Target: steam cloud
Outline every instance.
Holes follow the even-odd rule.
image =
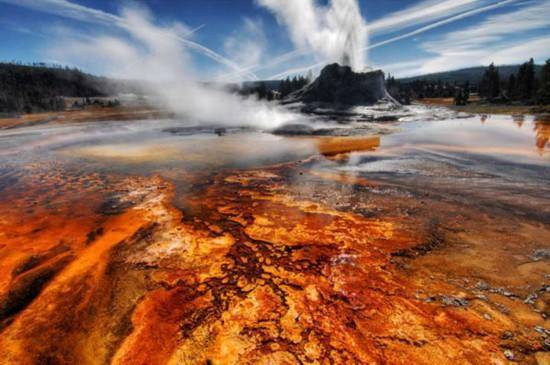
[[[54,50],[55,57],[69,63],[99,65],[111,75],[136,80],[145,80],[143,87],[158,96],[164,107],[194,122],[205,124],[220,124],[234,126],[251,126],[268,129],[276,127],[302,117],[276,105],[262,102],[254,98],[244,98],[236,94],[232,94],[221,88],[205,84],[193,79],[194,71],[188,54],[181,40],[183,34],[188,33],[188,28],[178,23],[168,27],[155,25],[150,14],[143,8],[130,7],[122,9],[121,16],[125,25],[124,30],[129,34],[117,36],[104,35],[84,40],[75,38],[64,39]]]
[[[362,71],[366,62],[364,48],[368,45],[367,28],[360,11],[357,0],[331,0],[330,5],[326,7],[316,6],[315,0],[255,0],[261,5],[272,11],[277,17],[279,22],[285,25],[288,29],[292,40],[296,47],[310,49],[314,52],[319,59],[348,65],[357,71]]]

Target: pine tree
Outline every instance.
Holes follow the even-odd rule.
[[[516,89],[517,87],[516,82],[516,78],[514,74],[511,74],[508,81],[507,86],[507,92],[506,92],[508,99],[513,100],[517,99],[516,98]]]
[[[550,59],[548,59],[543,67],[541,76],[540,83],[537,93],[537,101],[539,104],[550,105]]]
[[[530,61],[529,61],[521,65],[518,71],[517,84],[516,88],[517,92],[517,98],[522,101],[527,102],[531,102],[534,96],[536,88],[535,79],[535,72],[534,61],[531,57]]]
[[[498,68],[494,66],[494,63],[492,63],[485,72],[480,83],[479,87],[479,91],[481,96],[487,98],[488,100],[492,100],[500,96],[500,78]]]

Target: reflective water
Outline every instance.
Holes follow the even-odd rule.
[[[350,142],[349,138],[334,139],[327,143],[330,138],[298,137],[290,138],[273,135],[259,131],[236,129],[222,131],[204,128],[182,128],[173,120],[96,123],[66,125],[50,125],[0,131],[0,163],[22,163],[46,159],[62,161],[78,160],[82,163],[113,168],[127,168],[149,172],[175,166],[190,169],[259,166],[304,158],[319,152],[324,153],[327,148],[336,153],[357,149],[361,150],[361,143]],[[381,168],[391,169],[404,163],[388,162],[392,157],[416,154],[429,151],[443,155],[460,155],[483,156],[506,162],[544,166],[550,163],[549,143],[550,135],[550,123],[537,120],[533,117],[490,116],[427,122],[403,122],[398,124],[399,132],[381,136],[379,143],[367,144],[376,151],[356,154],[360,156],[375,156],[387,161],[367,164],[360,168],[365,171],[375,171]],[[352,161],[356,161],[357,156],[352,156]]]
[[[550,166],[550,153],[549,149],[550,123],[538,120],[533,117],[525,117],[520,120],[509,116],[489,116],[431,122],[417,122],[401,123],[399,132],[382,137],[380,148],[374,152],[353,153],[340,170],[379,173],[383,172],[428,174],[442,176],[461,176],[465,173],[490,173],[504,166],[509,175],[514,175],[515,168],[539,172],[547,177]]]

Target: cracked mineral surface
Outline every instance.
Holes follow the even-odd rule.
[[[341,137],[279,136],[247,130],[229,131],[221,136],[213,133],[167,133],[171,122],[110,122],[33,125],[2,131],[0,142],[0,364],[505,364],[512,362],[548,365],[550,345],[549,305],[550,297],[550,161],[547,123],[529,119],[519,126],[509,117],[424,122],[404,121],[391,135]]]

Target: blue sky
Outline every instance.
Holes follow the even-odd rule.
[[[89,0],[0,0],[0,60],[40,61],[64,63],[80,67],[89,72],[118,76],[99,62],[77,58],[78,49],[61,51],[70,37],[85,43],[96,37],[117,37],[131,43],[133,38],[117,24],[124,8],[137,6],[150,12],[150,22],[163,27],[178,25],[178,33],[194,43],[186,52],[195,71],[201,78],[223,80],[282,77],[295,72],[305,73],[311,67],[316,73],[320,63],[332,61],[294,33],[285,21],[284,4],[311,3],[320,14],[330,6],[329,1],[301,0],[193,0],[182,1],[162,0],[122,1]],[[381,68],[399,76],[406,76],[491,63],[506,64],[522,62],[532,56],[541,64],[550,54],[550,0],[359,0],[359,7],[368,35],[365,45],[365,54],[368,66]],[[281,12],[274,11],[278,2],[284,6]],[[283,62],[272,62],[282,55],[286,55]],[[196,44],[207,49],[197,51]],[[251,72],[237,72],[241,68]]]

